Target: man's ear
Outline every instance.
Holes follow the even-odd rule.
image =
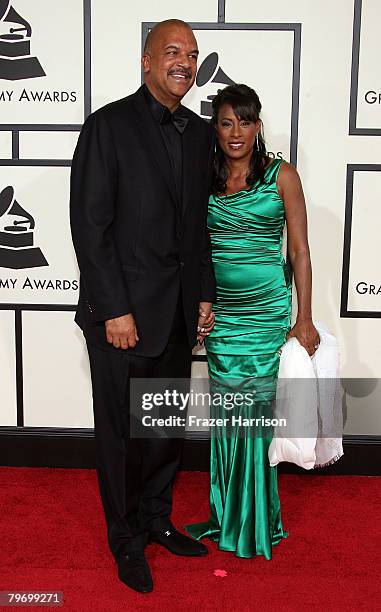
[[[142,69],[143,67],[143,72],[145,73],[149,72],[150,66],[150,57],[148,54],[144,54],[141,59]]]

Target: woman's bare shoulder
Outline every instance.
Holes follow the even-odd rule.
[[[278,176],[282,175],[289,178],[292,177],[298,177],[299,175],[294,165],[284,160],[283,159],[280,165],[279,175]]]
[[[294,165],[283,160],[280,166],[277,182],[279,186],[288,187],[297,186],[301,184],[300,178],[299,174]]]

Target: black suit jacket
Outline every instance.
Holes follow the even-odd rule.
[[[99,109],[88,117],[81,131],[72,162],[70,209],[72,236],[80,270],[80,294],[75,320],[83,330],[88,341],[108,350],[117,350],[106,342],[104,320],[130,313],[134,315],[140,340],[135,348],[127,351],[146,356],[158,356],[167,343],[180,289],[182,293],[188,337],[191,346],[195,345],[199,301],[215,301],[215,282],[211,260],[210,241],[206,224],[208,198],[210,191],[214,142],[212,127],[189,109],[183,109],[189,120],[183,135],[183,202],[179,202],[170,162],[158,124],[153,118],[141,87],[136,93]]]

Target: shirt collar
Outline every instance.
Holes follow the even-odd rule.
[[[148,88],[146,84],[144,84],[143,89],[146,99],[152,114],[154,118],[158,123],[162,123],[166,114],[170,113],[169,109],[158,101],[153,95]],[[185,116],[184,107],[180,104],[174,112],[173,115],[176,116]]]

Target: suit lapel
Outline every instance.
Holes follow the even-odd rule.
[[[170,163],[164,142],[158,126],[151,113],[144,95],[142,86],[134,95],[134,108],[137,116],[136,125],[141,134],[143,144],[144,144],[159,168],[160,172],[166,183],[173,200],[176,205],[178,201],[176,191],[176,187]]]

